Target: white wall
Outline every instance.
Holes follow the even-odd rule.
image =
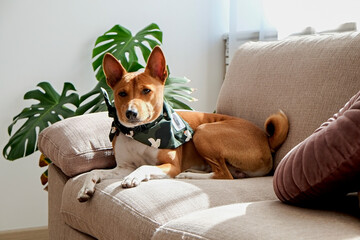
[[[36,84],[42,81],[48,81],[60,92],[64,81],[71,81],[82,94],[93,88],[95,84],[91,63],[91,54],[95,38],[116,24],[122,24],[134,33],[153,22],[157,23],[164,33],[163,48],[173,76],[186,76],[192,80],[191,85],[199,90],[193,95],[200,100],[192,105],[195,109],[203,111],[214,111],[217,96],[223,77],[224,47],[223,49],[222,34],[228,32],[228,1],[210,0],[154,0],[150,1],[144,0],[34,0],[30,1],[16,0],[0,0],[0,89],[1,93],[0,116],[0,143],[1,151],[8,141],[7,128],[13,117],[33,102],[22,100],[24,93],[35,88]],[[0,162],[0,230],[34,227],[47,225],[47,192],[43,191],[39,178],[43,170],[37,166],[39,154],[34,154],[29,157],[10,162],[1,157]]]

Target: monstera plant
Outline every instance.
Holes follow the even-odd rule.
[[[47,82],[42,82],[37,85],[37,89],[27,92],[24,96],[24,100],[37,100],[29,107],[25,108],[17,115],[13,119],[13,121],[8,128],[8,133],[10,138],[3,150],[3,156],[9,160],[15,160],[29,155],[37,151],[37,142],[38,134],[45,128],[54,123],[63,119],[79,115],[107,110],[100,88],[106,88],[110,94],[110,99],[112,99],[110,88],[107,86],[105,77],[102,67],[102,60],[106,52],[110,52],[118,59],[129,73],[144,68],[139,59],[146,62],[153,48],[162,43],[162,32],[158,26],[154,23],[149,25],[134,35],[127,29],[119,25],[115,26],[97,38],[92,54],[93,60],[92,66],[97,80],[93,89],[80,97],[72,83],[65,82],[61,93],[59,93]],[[197,100],[190,96],[194,89],[184,85],[190,81],[185,78],[172,77],[170,73],[165,86],[164,96],[168,103],[175,109],[191,109],[183,100],[192,101]],[[40,166],[45,166],[52,161],[43,156],[40,157]],[[45,186],[47,180],[47,169],[42,176],[42,181]],[[14,129],[15,125],[17,128],[16,132]]]

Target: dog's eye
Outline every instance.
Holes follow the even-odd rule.
[[[145,93],[145,95],[151,92],[151,90],[149,89],[143,89],[142,91],[144,95]]]
[[[117,94],[121,97],[126,97],[127,95],[127,93],[123,91],[121,92],[120,92]]]

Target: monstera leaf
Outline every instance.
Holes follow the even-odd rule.
[[[81,115],[88,112],[91,113],[96,112],[107,111],[106,105],[104,104],[104,100],[100,89],[104,87],[107,91],[107,92],[111,93],[111,100],[112,98],[112,92],[110,88],[106,83],[105,81],[99,81],[91,91],[80,97],[80,105],[77,109],[75,114],[77,115]]]
[[[169,103],[172,108],[177,109],[183,109],[192,110],[192,108],[183,102],[179,100],[178,99],[178,98],[189,101],[190,102],[197,101],[197,99],[189,95],[196,89],[194,89],[186,86],[184,85],[190,82],[190,80],[186,78],[168,77],[165,83],[164,96],[165,100]]]
[[[65,105],[71,104],[76,108],[79,103],[79,98],[77,93],[68,93],[75,90],[74,86],[70,83],[65,83],[61,94],[57,93],[55,89],[47,82],[42,82],[36,85],[44,91],[38,89],[27,92],[24,96],[24,99],[31,99],[39,101],[37,104],[33,104],[28,108],[24,108],[21,113],[14,117],[12,123],[8,128],[8,134],[11,135],[13,131],[13,127],[17,124],[19,120],[25,120],[25,122],[11,137],[9,141],[3,150],[4,157],[11,161],[28,155],[37,150],[37,138],[39,133],[48,126],[56,122],[69,117],[74,116],[74,110],[73,110]]]
[[[162,33],[156,24],[153,23],[141,30],[134,36],[132,34],[129,30],[119,25],[116,25],[96,40],[92,56],[94,60],[93,63],[93,68],[96,73],[96,78],[100,81],[105,79],[102,67],[102,61],[105,53],[109,52],[113,54],[116,58],[120,60],[124,68],[129,72],[133,72],[145,67],[140,64],[136,51],[137,47],[141,51],[144,61],[146,62],[153,48],[158,45],[161,45],[162,41]]]

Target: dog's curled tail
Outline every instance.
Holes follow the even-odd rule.
[[[289,129],[289,122],[287,117],[283,111],[279,110],[279,112],[268,117],[264,125],[265,130],[269,137],[269,145],[272,152],[274,152],[280,147],[282,143],[286,140]]]

